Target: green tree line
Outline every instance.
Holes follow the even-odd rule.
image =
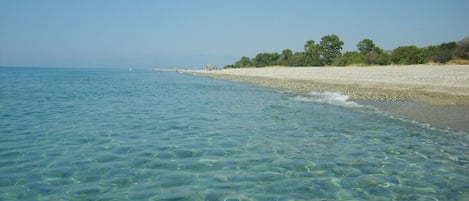
[[[411,45],[398,47],[391,51],[385,51],[379,47],[370,39],[363,39],[357,45],[357,51],[348,51],[344,53],[341,52],[344,44],[337,35],[327,35],[322,37],[318,44],[313,40],[307,40],[304,46],[304,51],[294,52],[288,48],[279,53],[258,53],[255,57],[251,58],[245,56],[231,65],[225,66],[227,68],[261,67],[278,65],[285,66],[339,66],[358,65],[362,66],[371,65],[387,65],[394,64],[405,65],[431,63],[446,63],[450,61],[455,61],[468,62],[469,58],[469,36],[458,42],[450,42],[421,48]]]

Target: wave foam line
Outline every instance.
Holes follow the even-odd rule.
[[[349,107],[357,108],[358,107],[363,107],[363,106],[359,104],[352,101],[349,101],[349,97],[338,92],[309,92],[311,93],[300,95],[299,95],[293,98],[295,100],[305,102],[311,102],[324,103],[338,106]]]

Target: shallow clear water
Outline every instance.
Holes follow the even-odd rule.
[[[264,200],[469,200],[469,141],[467,133],[439,130],[349,102],[342,95],[331,93],[292,94],[235,82],[222,81],[170,72],[86,69],[23,68],[0,68],[0,200]]]

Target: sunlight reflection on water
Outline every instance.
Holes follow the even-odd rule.
[[[106,70],[38,69],[1,69],[0,152],[0,199],[5,200],[246,200],[462,200],[469,198],[468,188],[469,152],[467,135],[430,128],[361,107],[351,107],[323,102],[298,101],[298,94],[282,93],[245,84],[213,80],[167,72]],[[15,85],[5,83],[15,80]]]

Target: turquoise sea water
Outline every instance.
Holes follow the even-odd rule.
[[[112,69],[0,68],[0,200],[207,200],[211,201],[268,200],[469,200],[469,133],[440,130],[347,101],[346,97],[333,93],[296,94],[258,87],[247,84],[196,77],[170,72],[160,72],[147,70],[133,71]]]

